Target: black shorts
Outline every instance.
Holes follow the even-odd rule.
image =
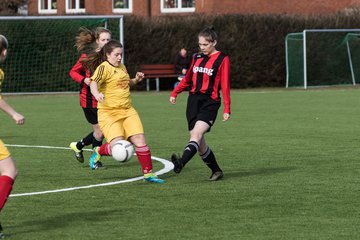
[[[98,109],[96,108],[83,108],[83,111],[85,116],[87,120],[90,124],[98,124],[98,113],[97,115]]]
[[[209,95],[201,94],[190,94],[188,98],[187,105],[186,115],[188,123],[188,130],[191,131],[194,127],[196,122],[200,120],[206,122],[210,127],[208,131],[208,133],[215,122],[217,116],[218,110],[219,109],[221,104],[220,101],[216,101],[212,99]]]

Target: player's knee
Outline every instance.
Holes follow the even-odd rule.
[[[104,138],[103,133],[99,130],[95,130],[94,133],[94,137],[98,140],[102,140]]]
[[[138,135],[134,135],[130,137],[130,141],[136,146],[138,147],[143,146],[147,145],[146,144],[146,142],[145,135],[143,134],[136,134]]]

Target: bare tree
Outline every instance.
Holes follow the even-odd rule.
[[[0,3],[0,15],[17,15],[19,7],[26,5],[28,2],[28,0],[1,0]]]

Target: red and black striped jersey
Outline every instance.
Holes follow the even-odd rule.
[[[192,60],[191,66],[189,70],[178,86],[174,89],[171,95],[172,97],[176,97],[180,93],[186,89],[190,87],[190,94],[194,94],[198,93],[210,95],[212,99],[216,101],[220,101],[220,89],[221,91],[224,104],[224,113],[230,113],[230,105],[231,101],[230,96],[230,61],[228,55],[227,55],[219,51],[209,56],[202,54],[195,54]]]
[[[81,89],[80,90],[80,103],[81,107],[86,108],[97,108],[97,102],[96,100],[91,93],[90,86],[89,86],[83,82],[86,77],[90,77],[90,72],[86,70],[83,66],[81,62],[85,57],[86,59],[86,54],[82,54],[79,59],[69,72],[70,75],[73,80],[80,84]]]

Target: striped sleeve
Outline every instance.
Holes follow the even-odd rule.
[[[102,64],[98,66],[95,71],[92,77],[91,76],[91,80],[97,82],[97,83],[101,83],[104,79],[106,79],[105,65]]]
[[[82,83],[84,79],[90,75],[83,66],[81,62],[81,60],[85,59],[86,58],[86,54],[82,54],[78,61],[76,63],[71,69],[69,73],[69,74],[73,80],[80,84]]]
[[[231,102],[230,93],[230,61],[228,56],[226,56],[221,66],[221,89],[224,105],[224,113],[231,113],[230,106]]]
[[[171,95],[173,97],[177,97],[178,93],[179,94],[186,89],[191,85],[191,81],[192,79],[193,73],[192,69],[195,63],[195,57],[193,57],[190,67],[185,76],[175,88],[172,92]]]

